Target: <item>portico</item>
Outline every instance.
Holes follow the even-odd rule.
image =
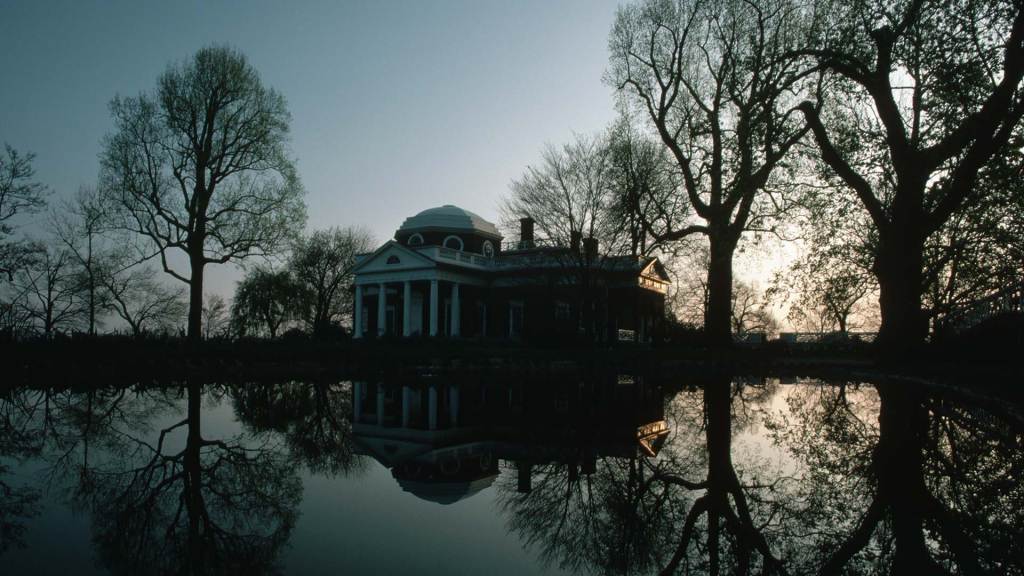
[[[393,336],[411,337],[416,336],[435,336],[458,337],[463,335],[463,311],[466,293],[478,294],[485,283],[481,280],[455,270],[442,269],[416,252],[398,245],[386,246],[380,254],[375,254],[360,264],[354,287],[353,336],[357,338]]]

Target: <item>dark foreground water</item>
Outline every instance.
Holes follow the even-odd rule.
[[[637,374],[569,371],[509,380],[495,373],[449,373],[379,382],[188,383],[146,384],[97,390],[17,389],[0,395],[0,574],[289,573],[404,574],[659,573],[864,573],[1024,573],[1024,527],[1022,421],[1017,407],[907,382],[832,382],[725,376],[680,377],[677,381],[655,382]]]

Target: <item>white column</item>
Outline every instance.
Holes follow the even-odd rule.
[[[363,389],[364,383],[357,381],[353,385],[353,422],[356,423],[360,422],[361,417],[362,399]]]
[[[407,337],[411,336],[411,304],[412,296],[411,281],[404,281],[403,306],[403,329],[402,336]]]
[[[438,402],[437,387],[433,385],[429,386],[428,399],[428,426],[430,430],[436,430],[438,427]]]
[[[386,285],[380,282],[379,287],[378,303],[377,318],[377,330],[378,336],[384,336],[386,332]]]
[[[411,421],[411,414],[412,392],[411,388],[408,386],[402,386],[402,428],[408,428]]]
[[[438,280],[434,279],[430,281],[430,293],[429,332],[430,336],[437,336],[438,330]]]
[[[355,285],[355,291],[353,329],[353,338],[362,338],[363,334],[362,319],[362,285]]]
[[[456,337],[460,336],[461,311],[460,302],[459,284],[456,282],[452,284],[451,303],[451,331],[449,336]]]
[[[459,389],[457,385],[452,385],[449,389],[449,398],[450,420],[451,426],[454,427],[458,425],[459,407]]]
[[[385,398],[383,385],[378,382],[377,389],[376,404],[377,422],[377,426],[384,426],[384,402]]]

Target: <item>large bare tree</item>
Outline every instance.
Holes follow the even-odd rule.
[[[709,239],[708,298],[704,328],[711,344],[729,345],[733,255],[744,231],[766,227],[765,217],[782,206],[776,192],[781,188],[778,175],[788,152],[807,132],[794,109],[806,91],[815,89],[813,71],[798,60],[783,57],[796,43],[804,15],[796,5],[785,0],[712,2],[701,0],[647,0],[620,8],[609,41],[611,64],[608,80],[640,106],[679,166],[689,218],[660,218],[647,225],[657,239],[669,242],[694,234],[705,234]]]
[[[156,91],[133,97],[116,97],[110,104],[116,130],[106,138],[102,155],[102,189],[111,195],[120,209],[120,225],[149,239],[166,272],[189,286],[188,338],[195,341],[201,337],[204,267],[279,251],[306,221],[302,186],[286,148],[290,118],[283,95],[264,86],[258,74],[241,53],[226,47],[201,48],[189,61],[170,66],[158,79]],[[176,266],[173,253],[187,258],[187,271]]]
[[[811,56],[833,73],[834,96],[822,111],[817,103],[800,106],[820,148],[822,159],[857,197],[879,235],[874,265],[880,291],[881,325],[878,343],[895,354],[923,342],[927,334],[927,315],[921,306],[926,283],[925,246],[966,204],[978,201],[993,190],[978,184],[994,157],[1004,152],[1024,111],[1024,4],[1013,0],[975,0],[933,1],[919,0],[842,2],[823,0],[817,4],[817,28],[799,56]]]

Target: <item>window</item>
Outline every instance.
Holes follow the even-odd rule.
[[[399,257],[395,255],[392,255],[387,258],[386,263],[386,264],[391,265],[400,263],[400,261]]]
[[[569,320],[571,317],[571,307],[568,302],[560,301],[556,301],[555,304],[554,315],[556,320],[563,321]]]
[[[462,240],[457,236],[449,236],[444,239],[443,246],[450,249],[461,251],[465,248]]]
[[[407,245],[412,246],[419,246],[424,244],[424,240],[421,234],[415,233],[410,236],[407,241]]]
[[[519,301],[509,302],[509,323],[508,327],[509,331],[509,337],[514,338],[518,338],[522,336],[524,320],[524,306],[522,302]]]
[[[489,258],[493,258],[494,254],[494,248],[493,244],[489,241],[484,241],[482,248],[482,252],[485,257]]]

